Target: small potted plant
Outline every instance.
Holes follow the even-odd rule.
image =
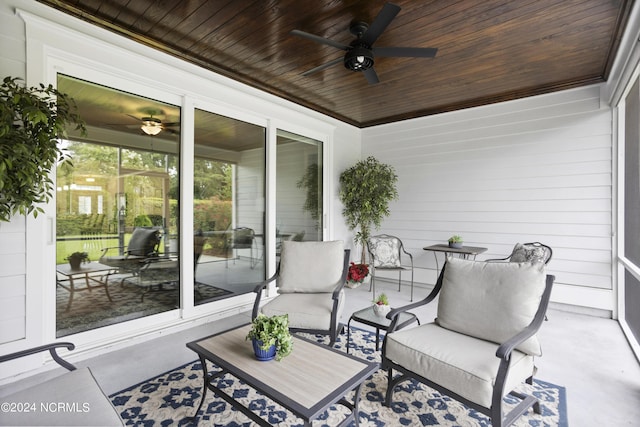
[[[385,293],[380,293],[374,302],[373,309],[375,314],[381,317],[385,317],[389,312],[391,308],[389,304],[388,298]]]
[[[89,257],[87,252],[74,252],[66,258],[69,262],[71,269],[76,270],[80,269],[81,263],[89,263],[90,261]]]
[[[461,236],[457,235],[452,235],[448,240],[449,247],[459,249],[463,247],[463,239]]]
[[[289,330],[288,314],[278,315],[270,317],[260,313],[252,322],[252,327],[246,337],[247,340],[251,339],[253,344],[254,351],[258,360],[265,361],[276,359],[278,362],[291,353],[293,345],[292,337]]]
[[[346,286],[350,288],[356,288],[360,286],[365,280],[369,275],[369,269],[367,264],[360,263],[358,264],[351,262],[348,272]]]

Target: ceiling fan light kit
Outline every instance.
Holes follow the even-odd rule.
[[[374,65],[374,60],[372,51],[363,45],[364,46],[355,46],[346,53],[344,59],[344,66],[348,69],[354,71],[364,71],[370,68]]]
[[[374,62],[374,54],[384,57],[411,57],[434,58],[437,52],[437,48],[405,47],[391,47],[373,48],[374,43],[400,11],[400,7],[391,3],[386,3],[371,24],[359,21],[352,24],[348,30],[357,37],[350,45],[345,45],[329,39],[299,30],[294,30],[290,33],[323,44],[346,51],[343,60],[344,67],[352,71],[362,71],[369,84],[375,84],[379,82],[377,74],[373,68]],[[307,76],[326,69],[340,62],[339,58],[302,73]]]
[[[160,120],[155,118],[149,117],[143,117],[142,122],[141,129],[145,134],[153,136],[158,135],[162,130],[162,124]]]

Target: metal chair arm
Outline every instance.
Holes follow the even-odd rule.
[[[40,346],[5,355],[0,356],[0,363],[16,359],[44,351],[49,351],[53,359],[60,365],[70,371],[76,370],[75,366],[61,358],[57,353],[56,348],[66,348],[69,350],[75,349],[75,345],[70,342],[60,342],[58,343],[53,343]]]
[[[256,293],[256,297],[254,301],[252,312],[252,320],[256,318],[258,314],[259,310],[259,306],[263,290],[268,286],[268,284],[276,280],[279,276],[279,271],[277,271],[272,277],[262,282],[255,287],[253,291]]]

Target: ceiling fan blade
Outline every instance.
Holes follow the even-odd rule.
[[[163,127],[164,126],[167,126],[172,127],[179,126],[182,124],[179,122],[162,122]]]
[[[379,79],[373,67],[368,69],[363,72],[365,76],[365,77],[369,84],[375,84],[379,83]]]
[[[438,50],[437,48],[420,48],[398,47],[382,47],[378,48],[373,48],[372,50],[375,56],[382,57],[419,57],[430,58],[435,57]]]
[[[318,43],[325,44],[342,50],[346,50],[350,49],[350,46],[339,43],[332,40],[302,31],[298,30],[291,30],[291,34],[299,36],[305,38],[309,39]]]
[[[400,11],[400,7],[391,3],[386,3],[362,37],[361,39],[370,46],[375,42]]]
[[[141,118],[134,116],[130,114],[125,114],[125,115],[130,117],[136,120],[137,121],[141,121]]]
[[[330,67],[337,64],[341,63],[344,59],[341,57],[336,59],[322,65],[316,67],[307,71],[302,74],[303,76],[307,76]]]

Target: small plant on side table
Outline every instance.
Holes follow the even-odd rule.
[[[387,315],[390,309],[388,298],[385,293],[380,293],[374,302],[373,309],[376,315],[383,317]]]
[[[463,245],[463,238],[459,235],[452,235],[448,240],[449,246],[453,248],[461,248]]]
[[[252,327],[246,337],[247,340],[253,340],[256,357],[260,360],[270,360],[274,358],[279,361],[291,353],[293,345],[292,337],[289,331],[287,314],[268,317],[263,314],[259,314],[252,322]],[[259,355],[258,349],[265,351],[270,349],[273,345],[273,355],[264,356]]]

